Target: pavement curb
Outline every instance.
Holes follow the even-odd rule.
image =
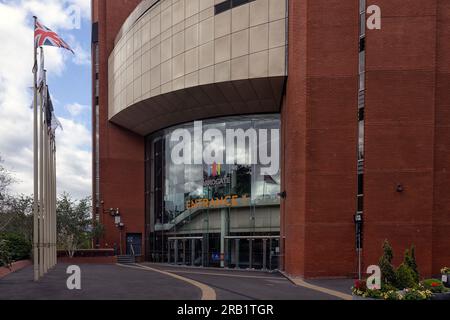
[[[315,285],[308,283],[302,279],[300,278],[295,278],[288,275],[285,272],[279,271],[281,275],[282,275],[291,282],[295,285],[298,286],[316,291],[330,295],[336,297],[340,299],[350,301],[348,300],[353,300],[353,296],[348,294],[342,293],[342,292]]]
[[[20,261],[13,263],[11,269],[10,269],[6,267],[0,267],[0,280],[5,277],[12,273],[19,271],[33,264],[32,263],[30,260],[23,260],[21,261]]]

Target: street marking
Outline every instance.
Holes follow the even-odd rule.
[[[344,300],[353,300],[353,299],[352,295],[347,294],[334,290],[315,285],[308,283],[303,280],[299,278],[293,278],[283,273],[284,276],[296,285],[299,286],[309,289],[327,294],[333,296],[337,297]]]
[[[201,300],[217,300],[217,298],[216,293],[214,289],[204,284],[194,280],[183,277],[179,275],[164,271],[152,268],[138,264],[131,265],[127,265],[117,264],[118,266],[131,268],[135,269],[151,271],[169,276],[176,279],[186,282],[200,289],[202,293],[202,296]]]

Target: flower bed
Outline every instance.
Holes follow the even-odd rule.
[[[357,296],[362,298],[380,300],[430,300],[433,295],[432,291],[420,286],[416,288],[410,288],[401,290],[395,289],[390,289],[372,290],[366,289],[368,290],[364,291],[353,288],[352,292],[354,296]]]
[[[415,249],[413,245],[410,250],[406,250],[403,263],[395,270],[392,264],[393,256],[393,251],[389,243],[386,241],[383,246],[383,255],[380,259],[379,265],[381,270],[381,290],[375,290],[369,289],[366,280],[357,280],[352,288],[352,293],[356,300],[363,299],[388,300],[450,300],[450,289],[446,288],[444,283],[440,280],[436,279],[427,279],[420,282],[420,276],[415,258]],[[443,275],[449,273],[447,280],[450,280],[450,268],[445,268],[441,270]]]

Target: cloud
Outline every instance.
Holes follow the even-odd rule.
[[[78,104],[80,103],[72,103],[74,104],[70,104],[65,107],[72,117],[77,117],[80,115],[84,112],[89,111],[89,106]]]
[[[90,66],[91,62],[91,54],[90,49],[86,49],[72,36],[68,36],[68,40],[71,46],[75,53],[75,55],[72,55],[72,61],[75,65],[84,66]]]
[[[61,123],[64,129],[57,132],[57,175],[58,194],[67,191],[79,198],[90,194],[92,172],[91,135],[90,131],[83,125],[72,120],[60,118]]]
[[[32,100],[32,92],[28,89],[32,86],[33,80],[31,71],[33,64],[33,35],[32,14],[38,14],[43,23],[56,30],[69,29],[68,16],[64,10],[70,5],[78,5],[83,18],[89,17],[90,13],[89,4],[91,0],[28,0],[16,1],[0,0],[0,41],[1,45],[0,56],[0,155],[5,161],[5,166],[12,172],[18,183],[13,186],[13,193],[31,194],[33,190],[33,113],[29,107]],[[74,119],[65,119],[61,119],[65,131],[58,131],[57,143],[58,147],[58,162],[57,166],[58,184],[58,192],[67,191],[78,198],[91,194],[91,136],[88,127]],[[46,47],[45,51],[47,68],[50,76],[62,76],[65,71],[65,66],[71,54],[58,48]],[[78,64],[89,63],[87,58],[82,55]]]
[[[19,0],[21,1],[13,0],[7,0],[3,2],[10,6],[20,7],[32,16],[33,15],[37,16],[44,24],[55,31],[61,29],[70,30],[79,27],[76,22],[78,22],[82,19],[89,19],[91,14],[90,5],[90,0]]]

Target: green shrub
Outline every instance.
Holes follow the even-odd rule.
[[[7,241],[0,238],[0,267],[6,266],[9,267],[11,263],[12,262],[10,249]]]
[[[385,285],[395,285],[396,281],[396,274],[394,268],[392,264],[393,256],[393,251],[391,246],[388,241],[386,239],[383,245],[383,254],[379,261],[379,266],[381,270],[382,276],[382,286]]]
[[[396,272],[396,285],[395,283],[396,288],[400,289],[400,290],[408,288],[413,288],[417,286],[418,282],[415,281],[415,274],[413,270],[407,265],[403,262],[399,267]]]
[[[29,259],[32,247],[30,242],[25,239],[22,235],[14,234],[5,234],[0,236],[0,239],[4,242],[3,251],[5,251],[9,257],[10,260],[15,261]]]
[[[442,282],[442,281],[435,279],[427,279],[423,281],[422,280],[421,284],[426,290],[430,290],[433,293],[442,293],[447,292],[447,290],[444,286]]]
[[[405,251],[404,262],[413,272],[414,274],[414,279],[416,283],[419,283],[420,279],[420,275],[419,273],[415,255],[415,247],[416,246],[412,245],[411,249]]]

